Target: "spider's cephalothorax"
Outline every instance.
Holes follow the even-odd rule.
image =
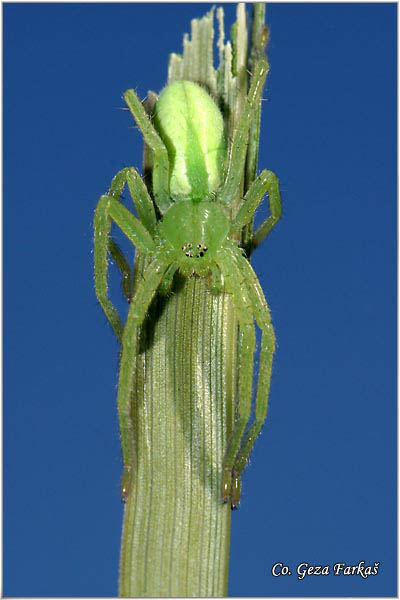
[[[177,203],[170,207],[162,221],[159,228],[161,237],[165,242],[182,274],[188,276],[194,273],[200,276],[205,276],[209,274],[211,264],[217,260],[217,252],[221,247],[229,232],[229,221],[224,210],[218,203],[209,201],[195,202],[191,200]]]
[[[256,275],[238,243],[242,229],[250,223],[264,195],[268,194],[271,214],[252,236],[250,245],[253,249],[266,237],[281,215],[278,179],[272,172],[265,170],[253,181],[244,197],[237,201],[245,166],[249,128],[258,110],[267,69],[266,58],[261,58],[255,66],[243,110],[238,118],[231,143],[227,152],[223,118],[218,108],[206,91],[194,83],[182,81],[170,85],[161,94],[154,111],[154,126],[133,90],[126,91],[125,99],[152,153],[152,198],[138,172],[132,168],[123,169],[113,180],[108,194],[101,197],[95,215],[95,259],[96,293],[105,313],[122,344],[118,402],[124,470],[122,481],[122,499],[128,496],[133,460],[133,431],[130,405],[133,381],[132,367],[137,350],[137,333],[143,322],[150,304],[157,290],[165,292],[171,288],[175,272],[179,270],[185,276],[210,276],[212,293],[220,293],[223,289],[231,295],[241,333],[241,363],[239,387],[239,415],[229,442],[221,469],[222,500],[236,509],[240,496],[240,477],[266,416],[270,377],[275,343],[268,307]],[[107,294],[107,253],[111,254],[125,275],[130,270],[118,246],[108,237],[113,220],[141,252],[149,257],[149,265],[137,286],[131,303],[126,324],[122,323]],[[262,331],[255,417],[245,436],[251,413],[252,379],[255,344],[254,319]],[[125,183],[129,187],[138,215],[137,219],[119,200]]]

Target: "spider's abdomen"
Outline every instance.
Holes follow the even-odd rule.
[[[185,200],[202,201],[211,192],[216,190],[222,182],[223,168],[226,155],[226,148],[223,117],[216,104],[204,89],[192,82],[186,81],[177,81],[165,88],[160,95],[154,110],[154,124],[167,148],[171,167],[170,178],[170,195],[176,200]]]
[[[204,201],[200,203],[189,202],[178,202],[169,208],[160,225],[160,232],[162,237],[175,251],[175,260],[182,264],[187,264],[196,272],[201,273],[206,265],[215,258],[216,253],[229,233],[229,221],[221,206],[214,202]]]

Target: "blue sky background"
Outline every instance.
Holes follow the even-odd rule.
[[[282,184],[284,218],[252,259],[271,307],[278,343],[272,383],[269,418],[245,475],[242,508],[233,515],[229,594],[235,596],[396,596],[396,4],[379,3],[331,4],[269,4],[271,70],[265,95],[260,165],[276,171]],[[120,99],[124,90],[133,86],[143,98],[149,89],[160,90],[166,82],[167,55],[182,48],[182,34],[189,30],[190,18],[204,14],[209,4],[4,4],[4,421],[4,596],[116,596],[122,508],[119,498],[121,467],[116,407],[117,345],[93,293],[92,218],[98,197],[106,190],[113,175],[125,165],[141,165],[141,139]],[[338,561],[353,565],[363,560],[368,564],[380,561],[380,574],[374,577],[309,577],[299,582],[294,571],[298,563],[332,565]],[[278,561],[291,566],[292,576],[272,578],[271,566]],[[225,5],[229,22],[233,21],[234,5]]]

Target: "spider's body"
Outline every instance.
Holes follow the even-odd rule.
[[[165,293],[171,288],[175,272],[179,270],[183,276],[210,277],[210,290],[217,295],[223,291],[231,294],[240,327],[241,363],[239,385],[239,416],[228,444],[222,468],[222,499],[236,509],[240,496],[240,477],[256,438],[266,417],[269,386],[275,342],[268,307],[258,280],[239,244],[241,230],[250,222],[264,195],[268,192],[271,215],[255,233],[251,241],[253,249],[269,233],[281,215],[278,181],[274,174],[265,170],[253,181],[241,202],[233,207],[233,199],[237,198],[243,176],[249,128],[259,105],[267,68],[266,59],[260,59],[255,68],[245,106],[238,120],[231,145],[227,154],[222,115],[214,102],[203,89],[191,82],[176,82],[163,91],[156,105],[154,128],[133,90],[126,92],[125,99],[152,152],[152,199],[137,172],[131,168],[124,169],[114,178],[108,194],[101,197],[95,214],[95,255],[96,289],[99,300],[122,345],[118,400],[124,468],[122,495],[125,500],[129,491],[133,454],[133,437],[131,413],[132,369],[137,351],[137,334],[156,291]],[[107,253],[111,253],[123,272],[126,262],[119,249],[108,237],[112,221],[116,222],[136,247],[149,258],[149,265],[133,296],[127,320],[124,326],[107,295]],[[258,388],[254,421],[245,436],[251,412],[252,378],[255,344],[254,318],[262,332]],[[128,184],[138,215],[138,219],[119,202],[124,183]]]

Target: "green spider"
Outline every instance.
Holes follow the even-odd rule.
[[[237,122],[232,141],[227,152],[222,115],[211,97],[197,84],[181,81],[173,83],[162,92],[155,106],[153,122],[149,119],[141,102],[131,89],[124,94],[125,100],[152,153],[152,200],[143,181],[135,169],[126,167],[113,180],[108,194],[100,198],[95,215],[95,276],[97,297],[122,345],[118,397],[118,407],[124,468],[121,487],[123,501],[128,496],[133,465],[133,429],[130,409],[134,375],[132,369],[137,351],[138,331],[144,321],[150,304],[157,291],[169,293],[176,270],[186,277],[209,277],[211,293],[220,294],[223,290],[231,295],[239,323],[241,362],[239,389],[239,415],[228,443],[222,467],[222,500],[236,509],[240,498],[240,478],[266,415],[275,338],[268,307],[258,279],[239,244],[241,230],[251,221],[265,194],[269,197],[270,215],[258,229],[251,240],[251,247],[255,248],[269,233],[281,216],[281,208],[278,178],[266,169],[257,177],[235,210],[232,203],[240,188],[245,163],[249,128],[260,102],[268,67],[265,59],[260,59],[255,67],[244,109]],[[107,294],[107,252],[114,256],[122,271],[124,260],[117,247],[108,237],[113,220],[139,251],[150,258],[149,265],[133,296],[125,326],[121,321]],[[255,419],[245,436],[251,412],[253,367],[256,338],[254,319],[262,331]],[[120,202],[121,192],[127,182],[137,212],[138,219]]]

